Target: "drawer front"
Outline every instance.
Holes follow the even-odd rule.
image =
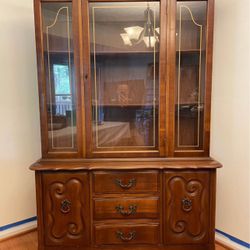
[[[101,171],[93,173],[94,185],[94,193],[112,193],[114,194],[119,193],[139,193],[158,192],[159,188],[159,173],[156,171],[129,172],[102,172]]]
[[[128,198],[124,197],[122,198],[114,198],[94,199],[94,219],[121,219],[128,218],[132,219],[143,218],[149,218],[154,219],[159,217],[159,198],[155,197],[143,198]]]
[[[160,227],[158,223],[152,223],[148,224],[140,224],[132,225],[128,224],[112,225],[104,225],[106,224],[99,225],[95,225],[94,230],[95,237],[95,241],[96,245],[101,245],[122,244],[126,245],[131,244],[155,244],[159,243],[159,237]]]

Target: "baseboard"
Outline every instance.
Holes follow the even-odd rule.
[[[220,246],[224,248],[222,249],[231,250],[236,250],[234,248],[230,247],[221,241],[216,240],[216,242],[215,240],[216,246]]]
[[[227,234],[217,230],[215,236],[216,243],[217,243],[225,248],[229,250],[246,250],[250,249],[250,246],[247,246],[247,243],[244,242],[242,245],[242,241],[239,240],[234,237],[227,235]],[[235,239],[237,240],[234,240]]]
[[[36,217],[34,217],[14,223],[10,224],[0,227],[0,242],[7,239],[35,230],[37,228],[37,224]]]

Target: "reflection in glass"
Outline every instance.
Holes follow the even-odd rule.
[[[44,50],[45,69],[47,78],[46,81],[47,103],[49,146],[50,150],[63,150],[74,149],[76,146],[75,135],[76,131],[75,110],[75,88],[73,66],[74,63],[72,41],[72,8],[71,3],[42,3],[43,28]]]
[[[128,3],[115,2],[111,3],[90,3],[90,25],[91,53],[92,89],[93,139],[95,148],[109,148],[107,147],[120,148],[157,147],[158,102],[159,78],[158,79],[159,43],[159,2],[132,2]]]
[[[203,136],[204,100],[205,72],[205,49],[206,15],[207,3],[204,1],[189,1],[191,2],[182,1],[177,3],[177,27],[176,42],[177,54],[176,77],[177,81],[176,94],[176,148],[183,148],[198,149],[202,148],[203,142]]]

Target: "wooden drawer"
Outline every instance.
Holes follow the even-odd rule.
[[[125,224],[111,225],[103,224],[94,226],[95,241],[96,245],[125,244],[123,245],[131,244],[155,244],[159,243],[159,236],[160,228],[159,223],[150,223],[148,224]]]
[[[155,171],[127,172],[120,171],[118,172],[110,171],[112,172],[105,172],[97,171],[99,172],[94,172],[93,176],[94,186],[94,192],[97,193],[139,193],[158,192],[159,188],[159,172]]]
[[[123,218],[121,219],[128,218],[132,219],[135,218],[148,218],[153,219],[158,218],[159,212],[159,197],[136,198],[132,198],[124,197],[122,198],[100,198],[94,199],[94,219],[118,219]]]

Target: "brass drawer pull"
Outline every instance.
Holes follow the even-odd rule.
[[[122,180],[118,179],[115,179],[115,181],[116,185],[117,185],[123,189],[129,189],[134,186],[136,185],[136,179],[134,178],[132,179],[130,179],[128,183],[129,184],[124,184],[123,185]]]
[[[136,233],[135,231],[129,232],[128,236],[126,236],[128,237],[124,236],[124,233],[120,231],[117,231],[116,234],[118,239],[120,239],[125,242],[128,242],[135,239],[136,237]]]
[[[127,216],[135,214],[137,210],[137,205],[129,205],[128,210],[129,211],[124,211],[124,207],[121,205],[117,205],[119,206],[115,206],[117,207],[115,208],[117,212],[124,216]]]

